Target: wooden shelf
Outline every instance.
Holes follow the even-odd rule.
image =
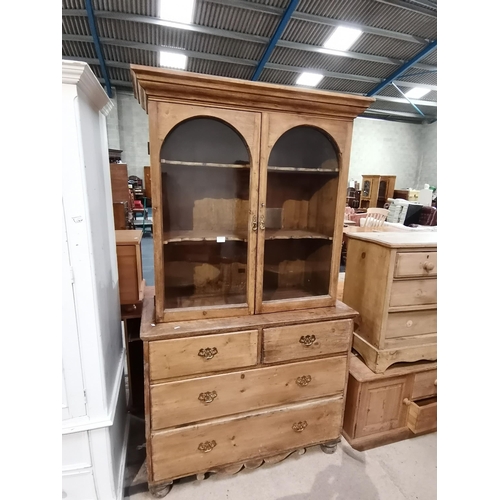
[[[217,237],[225,237],[226,241],[247,241],[247,236],[246,232],[235,232],[206,230],[179,230],[164,232],[163,244],[188,241],[198,242],[203,241],[217,241]],[[278,229],[266,229],[265,238],[267,240],[311,239],[317,239],[332,240],[332,236],[325,235],[317,232],[302,230]]]
[[[263,290],[263,301],[283,300],[290,299],[309,298],[328,297],[324,295],[317,295],[309,291],[299,288],[281,288],[283,289],[271,290]]]
[[[163,243],[165,244],[179,242],[190,241],[194,242],[209,241],[217,242],[217,237],[225,237],[226,241],[247,241],[247,236],[246,232],[236,232],[205,230],[179,230],[175,231],[170,231],[164,232]]]
[[[266,240],[287,239],[318,239],[333,240],[332,236],[325,235],[320,233],[306,230],[292,229],[266,229],[265,238]]]
[[[244,169],[249,169],[249,164],[232,164],[212,163],[198,162],[194,162],[174,161],[161,159],[161,163],[172,166],[189,166],[200,167],[221,168]]]
[[[174,310],[178,308],[197,307],[230,306],[228,305],[243,306],[246,304],[246,294],[237,293],[224,295],[220,294],[206,295],[202,296],[188,295],[179,288],[174,287],[170,288],[167,287],[165,291],[165,300],[164,298],[165,309],[170,309]]]
[[[321,174],[338,175],[340,172],[329,169],[319,168],[309,168],[291,167],[287,167],[267,166],[267,170],[271,172],[282,173],[298,173]]]

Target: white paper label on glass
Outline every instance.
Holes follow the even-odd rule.
[[[216,241],[219,243],[224,243],[226,241],[226,237],[224,236],[217,236]]]

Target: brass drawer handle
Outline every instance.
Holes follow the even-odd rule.
[[[201,402],[209,404],[210,403],[214,401],[217,396],[217,392],[215,391],[207,391],[209,392],[201,393],[200,393],[198,398]]]
[[[299,386],[303,387],[308,385],[311,381],[312,379],[310,375],[307,375],[299,377],[296,380],[296,384]]]
[[[258,226],[257,223],[257,219],[256,215],[253,215],[252,220],[252,229],[253,231],[257,231]]]
[[[308,426],[307,421],[302,421],[295,423],[292,425],[292,429],[296,432],[302,432]]]
[[[212,359],[214,356],[218,354],[218,351],[216,347],[212,347],[214,348],[207,348],[203,349],[203,348],[199,350],[198,356],[202,357],[208,360]]]
[[[434,268],[435,267],[433,263],[428,261],[425,261],[423,265],[424,270],[428,271],[432,271]]]
[[[198,449],[200,451],[207,453],[213,450],[217,444],[215,440],[211,440],[213,441],[208,441],[199,444]]]
[[[315,335],[308,335],[304,336],[301,336],[300,340],[298,341],[303,344],[304,344],[305,347],[308,347],[312,345],[316,340],[316,339]]]
[[[403,404],[407,406],[411,405],[411,401],[407,398],[404,398],[403,403]]]

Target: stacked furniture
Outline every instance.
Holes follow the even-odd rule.
[[[428,363],[437,359],[437,232],[361,232],[348,234],[349,241],[344,286],[343,301],[359,312],[354,331],[353,348],[362,357],[351,359],[344,434],[352,446],[362,449],[402,438],[436,429],[437,396],[437,363]]]
[[[393,198],[394,194],[394,189],[396,180],[396,176],[388,175],[363,175],[362,180],[359,208],[383,208],[388,198]]]
[[[138,230],[116,230],[115,233],[118,270],[118,283],[120,295],[121,317],[123,325],[127,364],[128,386],[128,408],[131,413],[144,414],[144,400],[143,351],[139,336],[144,295],[146,282],[143,278],[141,249],[142,231]]]
[[[236,472],[244,467],[255,468],[265,462],[277,463],[292,453],[320,443],[325,452],[333,452],[341,434],[347,371],[355,311],[336,300],[353,119],[371,104],[370,98],[215,77],[132,65],[134,93],[149,116],[155,274],[155,295],[144,300],[141,334],[144,343],[146,432],[148,480],[151,493],[159,498],[167,493],[175,478],[212,471]]]

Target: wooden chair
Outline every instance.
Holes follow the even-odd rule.
[[[360,221],[360,225],[364,227],[372,227],[370,228],[382,226],[386,220],[389,212],[387,209],[379,208],[368,208],[367,211],[366,217]]]

